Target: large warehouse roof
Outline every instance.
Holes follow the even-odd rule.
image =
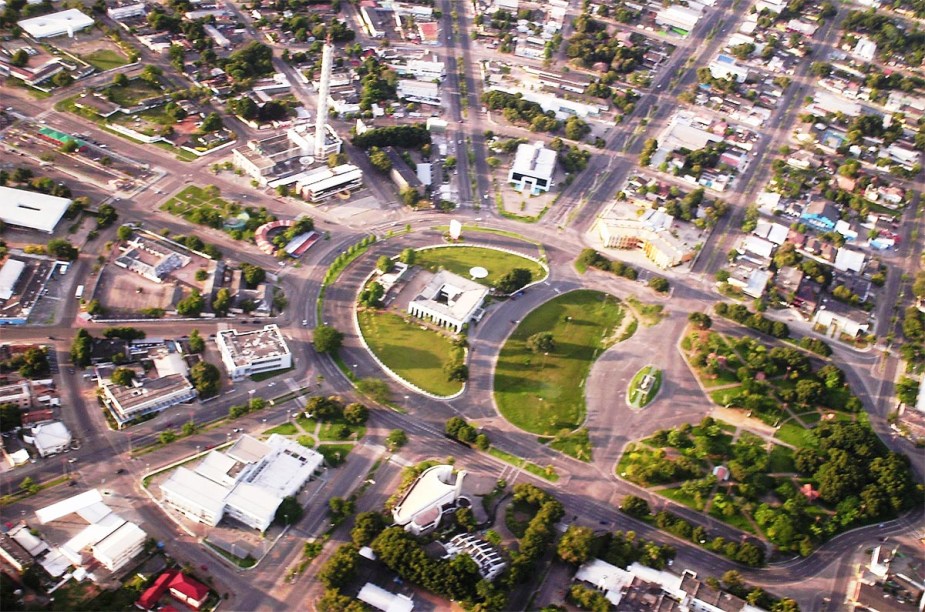
[[[19,21],[18,25],[31,36],[37,39],[58,36],[64,34],[72,36],[74,32],[93,26],[93,19],[77,9],[70,9],[59,12]]]
[[[5,187],[0,187],[0,220],[10,225],[42,231],[50,234],[63,216],[72,202],[70,199],[17,189]]]
[[[0,300],[7,300],[12,296],[15,286],[25,266],[24,262],[13,259],[8,259],[6,263],[0,268]]]

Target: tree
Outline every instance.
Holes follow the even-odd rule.
[[[259,266],[247,263],[243,263],[241,266],[242,274],[244,280],[248,288],[255,288],[266,279],[266,271]]]
[[[344,420],[353,425],[362,425],[368,418],[369,412],[366,406],[359,403],[350,403],[344,409],[343,414]]]
[[[63,153],[72,153],[76,151],[79,147],[77,141],[72,139],[68,139],[60,146],[59,150]]]
[[[31,495],[38,493],[42,488],[30,477],[26,477],[21,481],[18,488]]]
[[[176,432],[171,429],[166,429],[168,430],[161,431],[158,436],[158,440],[160,444],[165,445],[169,444],[176,440],[178,436]]]
[[[564,128],[565,137],[571,140],[582,140],[585,136],[591,132],[590,126],[583,120],[576,116],[572,116],[565,121]]]
[[[374,147],[369,150],[369,159],[372,166],[384,174],[388,173],[392,168],[392,161],[386,153],[377,147]]]
[[[160,87],[159,78],[163,73],[161,68],[153,64],[146,64],[139,75],[141,79],[157,87]]]
[[[11,403],[2,403],[0,406],[0,431],[7,432],[23,425],[21,420],[22,412],[18,405]]]
[[[387,273],[391,271],[393,264],[391,258],[386,255],[381,255],[377,260],[376,268],[382,273]]]
[[[669,281],[665,278],[660,276],[654,276],[649,279],[648,284],[649,287],[657,292],[662,293],[666,293],[670,290],[670,285]]]
[[[27,65],[29,60],[29,54],[23,49],[19,49],[11,56],[11,64],[17,67],[23,67]]]
[[[93,338],[86,329],[82,328],[78,330],[70,352],[71,358],[75,365],[82,367],[90,365],[92,352]]]
[[[189,351],[194,354],[202,353],[205,349],[205,340],[202,338],[198,329],[193,329],[187,341]]]
[[[689,314],[688,319],[697,329],[705,330],[710,328],[712,324],[712,319],[706,313],[698,312],[693,312]]]
[[[320,581],[328,588],[338,589],[352,580],[356,574],[359,558],[358,549],[352,545],[346,544],[339,547],[320,570],[317,576]]]
[[[454,516],[457,525],[461,528],[470,533],[476,529],[477,525],[473,512],[470,507],[461,507],[455,511]]]
[[[389,451],[394,452],[406,444],[408,440],[407,435],[402,429],[395,429],[390,431],[386,439],[386,445]]]
[[[182,299],[177,303],[176,308],[177,313],[181,316],[188,317],[198,317],[201,313],[205,306],[205,300],[199,291],[194,289],[188,296]]]
[[[550,332],[539,332],[532,335],[526,340],[526,347],[534,353],[547,353],[555,350],[555,342],[553,336]]]
[[[181,428],[181,433],[185,436],[190,436],[196,433],[198,427],[194,421],[190,420],[185,422],[184,422]]]
[[[203,119],[199,129],[203,133],[209,133],[218,131],[223,128],[223,123],[221,118],[216,112],[212,112]]]
[[[416,250],[409,248],[405,248],[407,249],[402,250],[399,256],[399,261],[409,266],[414,265],[416,258]]]
[[[70,261],[76,260],[79,254],[79,250],[75,246],[65,239],[56,238],[51,240],[47,243],[46,248],[48,254],[62,259],[66,259]]]
[[[126,241],[130,240],[133,234],[133,228],[128,225],[123,225],[118,228],[117,232],[117,236],[118,240],[122,241]]]
[[[340,418],[343,412],[343,406],[339,399],[335,396],[325,398],[320,396],[310,398],[306,405],[305,412],[317,419],[323,421],[328,421]]]
[[[380,283],[373,281],[360,294],[359,300],[362,305],[371,308],[378,308],[381,304],[381,300],[385,292],[383,287]]]
[[[25,378],[33,378],[49,374],[50,370],[47,349],[44,347],[31,347],[19,356],[17,363],[19,375]]]
[[[57,72],[52,79],[52,83],[57,87],[66,87],[73,83],[74,79],[69,73],[65,72]]]
[[[336,525],[340,524],[355,512],[355,505],[353,501],[339,497],[331,497],[328,502],[329,508],[329,512],[332,518],[332,522]]]
[[[129,80],[127,76],[123,73],[118,73],[113,77],[112,84],[116,87],[122,88],[128,86]]]
[[[342,345],[344,335],[333,327],[326,325],[322,325],[315,328],[313,343],[316,351],[320,353],[329,353],[336,354]]]
[[[914,405],[916,403],[919,391],[919,383],[917,380],[903,376],[896,385],[896,392],[898,400],[908,406]]]
[[[497,291],[504,294],[511,294],[518,291],[531,282],[532,278],[532,274],[530,270],[523,268],[515,268],[503,276],[496,282],[494,286]]]
[[[464,363],[458,362],[448,362],[444,368],[444,372],[447,378],[447,380],[457,382],[464,382],[468,380],[469,373],[468,368]]]
[[[351,539],[354,545],[358,547],[368,546],[386,527],[386,521],[382,514],[378,512],[369,511],[361,513],[356,516],[353,529],[351,531]]]
[[[560,540],[557,549],[557,553],[560,559],[568,563],[579,565],[585,562],[591,557],[594,538],[593,532],[590,528],[573,525],[570,525]]]
[[[126,368],[116,368],[112,373],[110,377],[111,381],[115,384],[123,386],[130,386],[135,378],[135,373],[132,369]]]
[[[629,495],[624,498],[620,509],[625,513],[636,518],[644,518],[649,516],[651,512],[648,502],[644,499],[637,496]]]
[[[285,525],[291,525],[297,523],[303,515],[304,510],[295,496],[285,496],[281,502],[275,514],[275,522]]]
[[[229,288],[222,288],[217,291],[212,303],[213,312],[218,316],[225,316],[227,313],[231,305],[231,296]]]
[[[190,368],[190,377],[200,397],[207,398],[217,394],[220,386],[221,374],[216,366],[205,361],[200,361]]]

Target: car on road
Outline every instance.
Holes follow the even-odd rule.
[[[67,462],[72,464],[77,462],[77,458],[72,458],[68,460],[69,461]]]
[[[126,473],[126,469],[122,468],[119,468],[116,473],[121,475],[122,474]]]
[[[308,320],[302,320],[302,326],[308,326]]]

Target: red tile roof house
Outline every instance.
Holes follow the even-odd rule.
[[[181,573],[169,582],[169,590],[171,595],[175,598],[193,608],[198,609],[204,604],[209,595],[209,588],[201,583]]]
[[[176,570],[168,570],[161,574],[148,589],[147,588],[135,604],[137,608],[144,610],[150,610],[155,608],[165,592],[169,591],[170,595],[190,607],[198,609],[205,603],[210,591],[206,586]]]

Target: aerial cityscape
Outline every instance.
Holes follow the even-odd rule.
[[[877,612],[925,611],[925,253],[922,155],[925,150],[925,3],[921,0],[583,0],[0,0],[0,610],[384,611]]]

